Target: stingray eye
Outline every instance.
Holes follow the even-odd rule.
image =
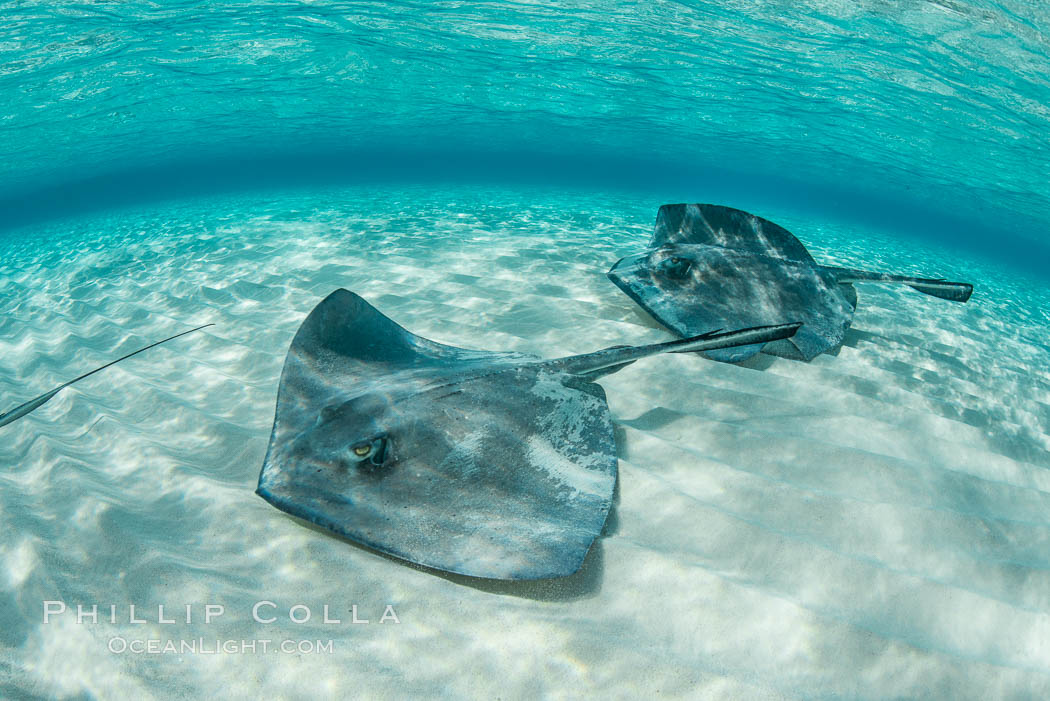
[[[670,278],[677,279],[685,278],[689,273],[691,266],[691,262],[686,258],[676,256],[672,256],[663,260],[658,266],[659,271],[665,276]]]
[[[388,442],[384,434],[365,441],[358,442],[350,446],[350,452],[354,460],[362,467],[368,468],[381,466],[386,461],[388,450]]]

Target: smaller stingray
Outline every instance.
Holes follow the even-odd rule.
[[[506,580],[552,578],[575,573],[604,524],[611,503],[617,468],[613,425],[603,389],[592,381],[651,354],[711,349],[790,337],[797,323],[743,330],[638,347],[623,346],[548,361],[521,353],[468,350],[436,343],[406,331],[354,293],[339,288],[318,304],[303,322],[288,350],[279,387],[273,429],[256,492],[276,507],[371,548],[434,569],[471,576]]]
[[[63,389],[106,368],[159,345],[201,329],[214,325],[215,324],[207,324],[180,333],[137,350],[69,381],[48,392],[20,405],[9,411],[0,415],[0,428],[27,415],[47,402]]]
[[[646,252],[620,259],[607,274],[613,282],[659,322],[684,338],[715,328],[736,328],[774,323],[789,317],[805,324],[794,337],[765,345],[750,345],[704,353],[713,359],[738,363],[761,350],[774,355],[807,361],[842,344],[846,329],[850,326],[858,299],[852,282],[902,283],[928,295],[959,302],[967,302],[973,290],[970,284],[870,272],[855,269],[819,265],[793,234],[776,224],[738,209],[708,204],[673,204],[660,207],[653,236]]]

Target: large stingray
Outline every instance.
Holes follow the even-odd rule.
[[[853,282],[902,283],[928,295],[959,302],[967,302],[972,292],[971,284],[869,272],[857,269],[819,265],[793,234],[776,224],[738,209],[708,204],[673,204],[660,207],[654,233],[646,252],[619,260],[608,273],[611,280],[665,327],[686,338],[714,328],[735,328],[774,323],[787,318],[805,323],[796,336],[764,346],[759,344],[704,353],[714,359],[737,363],[761,351],[804,361],[840,345],[849,326],[858,300]]]
[[[214,325],[215,324],[206,324],[177,334],[134,351],[93,370],[77,377],[59,386],[0,415],[0,427],[4,426],[27,415],[49,401],[62,390],[69,386],[101,371],[113,365],[159,345],[201,329]]]
[[[306,318],[291,343],[280,381],[274,425],[256,492],[274,506],[369,547],[430,568],[483,578],[530,579],[559,577],[575,572],[606,521],[617,471],[613,426],[603,389],[592,381],[653,353],[695,351],[790,337],[798,324],[763,327],[637,347],[622,346],[548,361],[520,353],[468,350],[436,343],[408,332],[352,292],[340,289],[327,296]]]

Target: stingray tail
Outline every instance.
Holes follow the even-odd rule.
[[[48,401],[63,388],[59,387],[51,391],[22,404],[0,415],[0,427],[4,426],[30,413],[44,404]]]
[[[48,392],[18,406],[11,410],[0,415],[0,428],[30,413],[49,401],[61,390],[73,384],[113,365],[154,347],[214,324],[206,324],[177,334],[134,351],[71,380]]]
[[[665,352],[678,353],[715,350],[745,345],[766,343],[792,337],[803,324],[797,323],[753,327],[725,332],[719,330],[681,340],[641,346],[617,346],[591,353],[549,361],[568,373],[592,379],[613,373],[638,359]]]
[[[926,294],[943,299],[959,302],[966,302],[971,296],[973,289],[972,284],[957,282],[952,282],[941,279],[929,279],[871,272],[848,268],[822,266],[823,270],[832,274],[839,283],[866,282],[897,283],[906,285]]]

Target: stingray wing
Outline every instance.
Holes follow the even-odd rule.
[[[452,370],[503,362],[515,362],[529,357],[520,354],[467,350],[437,343],[411,333],[384,315],[358,295],[344,289],[337,289],[321,301],[306,318],[294,337],[285,360],[279,387],[275,421],[271,442],[281,442],[301,433],[315,422],[321,409],[378,388],[386,392],[411,391],[440,380],[441,376]]]
[[[774,257],[715,246],[681,244],[622,259],[608,272],[612,281],[662,324],[681,336],[687,337],[718,329],[731,329],[783,323],[787,320],[803,322],[803,326],[789,339],[766,346],[773,353],[807,359],[840,344],[852,318],[853,308],[834,279],[815,266]],[[759,344],[704,353],[715,360],[738,362],[763,349]],[[672,261],[682,261],[676,265],[667,265]]]
[[[484,365],[532,358],[522,354],[469,350],[437,343],[411,333],[384,315],[358,295],[344,289],[338,289],[321,301],[305,319],[292,341],[282,374],[281,387],[291,390],[296,384],[304,387],[297,393],[315,396],[331,388],[341,393],[351,386],[358,392],[367,384],[379,382],[389,389],[392,382],[402,382],[415,387],[443,369]]]
[[[817,264],[800,241],[784,228],[772,222],[744,211],[719,205],[705,204],[669,204],[660,207],[650,247],[678,244],[702,244],[758,254],[813,265]]]
[[[526,356],[468,351],[433,343],[403,330],[354,294],[341,290],[323,301],[307,318],[292,344],[283,373],[273,434],[259,481],[258,493],[277,507],[371,548],[432,568],[483,578],[528,579],[564,576],[577,570],[607,517],[617,470],[612,424],[603,392],[597,385],[553,371]],[[352,462],[347,449],[364,436],[383,435],[386,459],[379,465]]]

